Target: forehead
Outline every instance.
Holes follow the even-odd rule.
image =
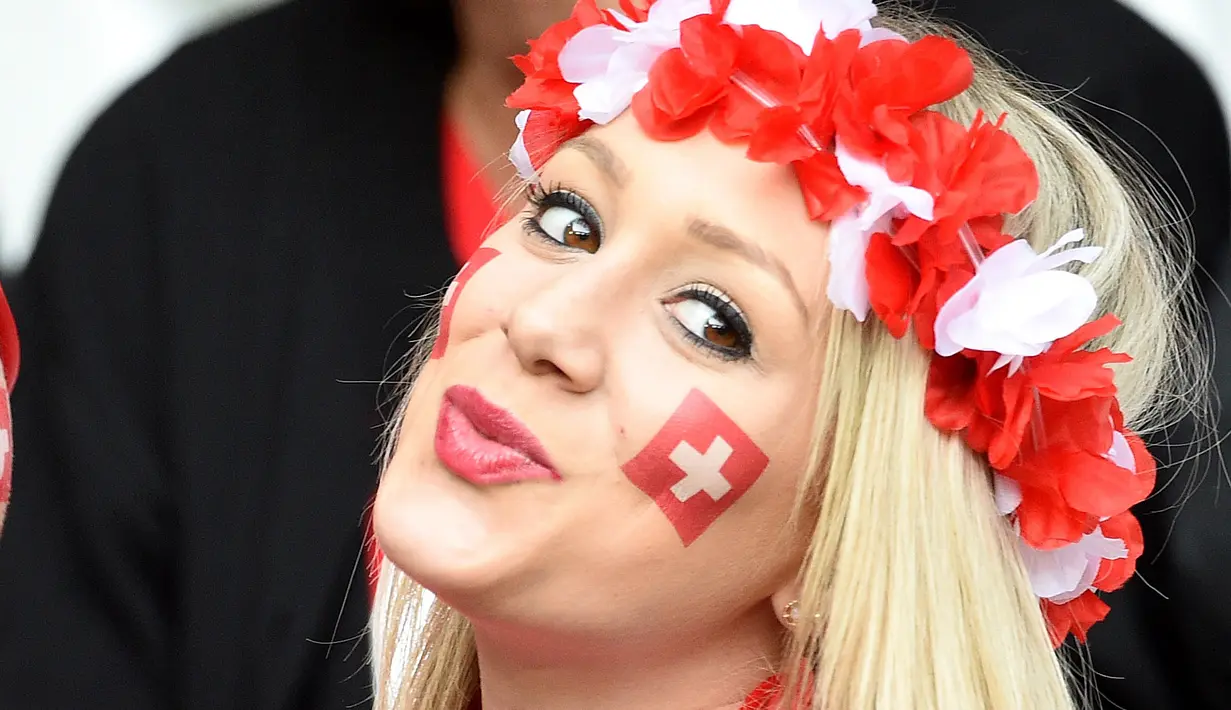
[[[727,197],[742,197],[753,202],[770,200],[775,208],[787,210],[783,217],[796,218],[801,227],[817,228],[808,219],[798,183],[790,167],[769,163],[759,163],[746,158],[747,145],[732,145],[721,142],[708,131],[703,130],[692,136],[678,141],[659,141],[646,136],[630,111],[609,124],[592,128],[582,136],[582,141],[599,142],[608,149],[617,163],[627,168],[632,180],[647,183],[671,183],[680,193],[690,193],[694,187],[705,192],[720,193]]]

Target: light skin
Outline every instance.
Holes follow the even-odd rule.
[[[734,708],[777,664],[783,632],[777,611],[793,594],[807,535],[786,526],[808,454],[826,318],[826,228],[809,220],[794,175],[784,166],[754,163],[707,133],[674,144],[652,141],[628,114],[563,147],[543,168],[541,197],[485,243],[500,251],[456,296],[447,355],[426,366],[408,403],[395,451],[376,499],[375,528],[388,559],[469,618],[475,629],[485,710],[592,708]],[[693,388],[702,391],[769,457],[769,466],[745,494],[687,547],[658,506],[627,478],[620,468],[647,445]],[[479,487],[454,475],[437,458],[432,439],[445,388],[460,384],[478,388],[488,400],[516,414],[542,442],[563,480]]]

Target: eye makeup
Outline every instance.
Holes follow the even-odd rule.
[[[753,337],[747,320],[740,309],[728,295],[715,287],[704,283],[697,283],[683,287],[664,302],[664,306],[689,342],[706,353],[727,361],[745,360],[752,356]]]
[[[532,210],[523,221],[523,228],[529,234],[535,235],[554,245],[591,253],[597,252],[602,242],[602,220],[590,202],[575,191],[557,184],[546,188],[532,183],[527,194],[527,200]]]

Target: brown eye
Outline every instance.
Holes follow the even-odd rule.
[[[563,205],[553,205],[549,203],[542,206],[540,214],[533,219],[535,228],[542,236],[568,247],[592,253],[596,253],[601,245],[601,238],[593,218],[584,214],[584,210],[588,205],[569,206]],[[580,199],[570,193],[556,192],[545,199]],[[557,198],[560,194],[568,197]]]
[[[748,358],[751,354],[752,335],[746,321],[738,309],[725,294],[709,286],[697,285],[682,292],[664,302],[666,309],[693,343],[725,359],[735,360]]]
[[[585,250],[590,253],[595,253],[598,249],[598,242],[589,226],[584,219],[578,218],[565,227],[562,242],[568,246]]]
[[[720,347],[727,348],[736,348],[739,344],[739,337],[735,330],[726,324],[719,318],[715,317],[708,320],[705,325],[703,337],[708,341]]]

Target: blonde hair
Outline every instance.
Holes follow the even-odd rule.
[[[859,324],[847,313],[834,314],[828,328],[813,455],[801,481],[792,531],[812,539],[799,577],[801,622],[787,640],[781,667],[788,697],[804,699],[800,706],[831,710],[1070,710],[1096,702],[1055,652],[1018,554],[1016,536],[994,507],[988,463],[962,442],[931,427],[922,410],[929,356],[910,338],[894,340],[880,324]],[[1121,407],[1130,425],[1139,432],[1161,425],[1195,390],[1199,352],[1191,344],[1195,312],[1186,289],[1189,242],[1151,182],[1124,166],[1118,171],[1072,126],[1082,119],[1040,99],[1032,89],[954,33],[919,16],[896,13],[880,23],[911,37],[933,33],[954,36],[969,49],[977,67],[974,86],[939,110],[968,124],[980,109],[993,117],[1008,113],[1007,127],[1034,160],[1042,183],[1038,199],[1005,227],[1040,251],[1072,228],[1085,227],[1088,242],[1105,247],[1101,258],[1080,270],[1096,286],[1102,309],[1124,316],[1125,324],[1099,343],[1133,355],[1134,361],[1117,369]],[[464,710],[478,688],[477,658],[469,622],[428,595],[387,561],[381,574],[373,623],[377,710]],[[412,382],[426,355],[418,352],[406,380]]]

